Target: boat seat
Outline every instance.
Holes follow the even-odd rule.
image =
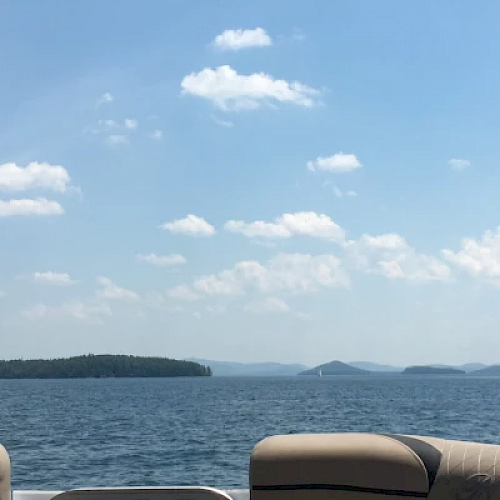
[[[416,436],[389,435],[362,433],[347,433],[343,434],[304,434],[269,437],[257,444],[252,453],[250,463],[250,500],[375,500],[385,498],[396,500],[424,498],[431,500],[500,500],[500,463],[497,468],[497,459],[500,455],[500,446]]]
[[[233,500],[227,494],[217,489],[205,487],[192,487],[138,488],[128,488],[81,489],[69,490],[56,495],[52,500]]]
[[[10,460],[7,452],[4,447],[0,444],[0,500],[11,500],[10,481]]]

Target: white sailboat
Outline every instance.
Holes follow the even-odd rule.
[[[321,378],[322,376],[322,371],[320,368],[318,372],[318,377]]]

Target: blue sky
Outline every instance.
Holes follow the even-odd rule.
[[[3,357],[50,357],[103,352],[252,361],[270,360],[314,364],[334,359],[404,364],[431,362],[499,362],[500,224],[499,172],[500,5],[490,0],[477,5],[451,2],[345,1],[329,2],[55,2],[3,2],[1,19],[0,140],[0,323]]]

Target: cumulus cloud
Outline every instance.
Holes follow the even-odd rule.
[[[269,313],[286,313],[290,312],[290,308],[286,302],[281,299],[274,297],[268,297],[259,301],[253,301],[244,306],[244,308],[246,311],[258,314]]]
[[[131,290],[124,288],[118,286],[112,282],[109,278],[105,277],[100,277],[96,280],[100,288],[96,292],[97,297],[102,299],[124,301],[135,301],[139,299],[138,294]]]
[[[112,146],[126,144],[130,141],[128,139],[125,135],[117,134],[112,134],[107,137],[107,143]]]
[[[456,252],[449,249],[443,249],[441,253],[444,258],[449,262],[462,269],[472,276],[485,278],[489,280],[494,280],[500,283],[500,225],[494,231],[486,230],[479,240],[471,238],[464,238],[461,243],[461,249]]]
[[[133,130],[137,128],[138,124],[137,120],[133,119],[125,119],[124,122],[124,126],[128,129]]]
[[[248,75],[241,75],[228,65],[224,65],[214,69],[206,68],[197,73],[192,73],[184,77],[181,83],[182,93],[205,98],[213,102],[221,109],[227,111],[232,110],[255,109],[264,104],[281,103],[287,103],[305,107],[311,107],[316,104],[316,99],[319,95],[320,91],[298,82],[289,82],[285,80],[276,80],[271,76],[264,73],[256,73]]]
[[[200,299],[199,294],[195,293],[191,288],[185,285],[179,285],[170,289],[166,293],[167,297],[178,300],[189,301],[194,301]]]
[[[37,272],[33,273],[32,277],[34,281],[47,284],[59,286],[66,286],[76,284],[77,282],[71,278],[69,274],[50,271],[46,271],[44,272]]]
[[[355,154],[345,154],[340,152],[328,157],[318,157],[314,160],[307,162],[307,169],[311,171],[321,170],[339,173],[352,171],[362,167],[362,166]]]
[[[217,35],[213,43],[215,47],[221,50],[231,50],[235,51],[252,47],[263,47],[272,45],[273,43],[272,39],[263,28],[258,27],[255,29],[250,29],[224,30],[221,34]]]
[[[185,218],[162,224],[159,228],[175,234],[181,234],[189,236],[213,236],[216,232],[215,228],[204,219],[192,214],[188,214]]]
[[[470,166],[470,161],[465,159],[449,159],[448,164],[452,170],[459,171],[465,170],[466,168]]]
[[[340,260],[333,255],[329,254],[314,256],[307,254],[288,254],[280,253],[264,264],[254,261],[243,261],[236,263],[234,267],[223,271],[216,275],[207,275],[196,280],[193,284],[193,288],[198,292],[207,295],[237,295],[246,293],[246,290],[252,289],[265,293],[271,293],[279,291],[294,293],[313,293],[322,288],[341,287],[349,287],[349,279],[347,273],[343,270]]]
[[[345,237],[345,233],[343,229],[328,216],[324,214],[319,214],[311,211],[305,212],[286,213],[276,218],[273,222],[257,221],[247,223],[247,222],[239,220],[230,220],[226,222],[225,229],[232,232],[239,233],[251,238],[257,237],[264,238],[289,238],[294,235],[302,235],[320,238],[338,242],[344,241]]]
[[[23,191],[37,189],[44,189],[51,190],[62,193],[66,192],[70,186],[70,177],[66,169],[59,165],[53,165],[43,162],[31,162],[25,167],[18,166],[14,163],[7,163],[0,165],[0,191]]]
[[[58,202],[41,198],[35,199],[14,199],[6,201],[0,199],[0,217],[21,216],[47,216],[60,215],[64,214],[64,209]]]
[[[157,267],[170,267],[179,265],[184,264],[188,261],[180,254],[158,255],[151,253],[146,255],[142,254],[138,254],[136,257],[138,261],[147,263]]]
[[[110,308],[107,304],[97,303],[87,303],[80,301],[71,301],[54,307],[43,304],[38,304],[31,308],[21,311],[23,315],[31,320],[37,321],[41,319],[58,320],[68,318],[91,323],[102,323],[104,318],[112,316],[112,312]]]
[[[406,242],[400,235],[388,233],[374,236],[370,235],[363,235],[358,241],[351,241],[346,244],[346,264],[360,270],[370,273],[382,275],[390,279],[399,279],[409,282],[420,283],[435,281],[448,281],[451,275],[450,268],[438,258],[419,253]]]

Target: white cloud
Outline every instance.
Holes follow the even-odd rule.
[[[470,162],[469,160],[461,159],[452,159],[448,161],[448,164],[452,170],[459,171],[461,171],[465,169],[470,166]]]
[[[117,145],[124,144],[128,143],[128,139],[126,136],[119,134],[113,134],[109,136],[108,135],[107,141],[109,145]]]
[[[223,271],[217,275],[210,275],[199,278],[194,282],[193,287],[196,291],[209,295],[235,295],[244,294],[247,289],[253,289],[263,293],[270,293],[280,291],[295,293],[313,293],[321,288],[344,287],[349,287],[349,277],[342,267],[339,259],[331,254],[312,256],[308,254],[285,254],[281,253],[272,258],[264,265],[256,261],[240,261],[232,268]]]
[[[147,255],[141,254],[137,254],[137,260],[141,262],[145,262],[154,266],[159,267],[170,267],[183,264],[187,262],[185,258],[181,255],[177,254],[161,255],[157,255],[153,253]]]
[[[103,277],[98,277],[97,282],[100,287],[96,292],[97,296],[102,299],[115,300],[130,301],[134,301],[139,299],[138,294],[133,291],[128,289],[122,288],[113,283],[109,278]]]
[[[399,279],[416,283],[420,282],[443,281],[449,280],[451,275],[450,268],[438,258],[418,253],[415,249],[408,245],[404,238],[399,235],[390,233],[375,236],[364,235],[357,241],[351,241],[346,244],[346,264],[360,270],[370,273],[383,275],[390,279]]]
[[[231,50],[235,51],[246,48],[255,47],[263,47],[272,45],[273,43],[272,39],[263,28],[258,27],[255,29],[250,29],[246,30],[242,29],[232,30],[227,30],[216,36],[213,45],[220,50]]]
[[[170,289],[166,293],[167,297],[178,300],[189,301],[194,301],[200,299],[200,296],[187,286],[183,285],[179,285]]]
[[[469,238],[464,238],[461,243],[461,248],[457,253],[449,249],[443,249],[441,253],[445,259],[456,266],[461,268],[474,277],[482,277],[487,279],[500,280],[500,225],[493,231],[489,230],[485,231],[480,240]]]
[[[96,108],[103,104],[113,102],[114,100],[114,96],[108,92],[106,92],[101,96],[96,105]]]
[[[250,223],[240,220],[230,220],[225,223],[224,228],[230,232],[239,233],[251,238],[255,237],[272,238],[288,238],[292,235],[289,230],[278,223],[272,223],[261,221],[255,221]]]
[[[341,198],[343,197],[343,193],[337,186],[333,186],[333,190],[334,194],[337,198]]]
[[[188,214],[185,218],[162,224],[159,229],[167,230],[175,234],[181,234],[189,236],[213,236],[216,232],[215,228],[204,219],[192,214]]]
[[[294,235],[303,235],[325,239],[338,242],[344,241],[345,237],[345,231],[328,216],[324,214],[319,214],[311,211],[305,212],[286,213],[276,218],[273,222],[257,221],[248,223],[240,220],[230,220],[226,222],[225,229],[232,232],[240,233],[251,238],[255,237],[268,238],[288,238]]]
[[[125,127],[128,129],[133,130],[137,128],[138,124],[137,120],[133,119],[125,119],[124,122]]]
[[[151,137],[156,140],[161,140],[163,136],[163,134],[161,130],[157,129],[152,133]]]
[[[202,97],[213,101],[219,108],[227,111],[232,110],[255,109],[264,104],[269,104],[275,102],[293,104],[306,107],[310,107],[316,104],[315,98],[319,95],[319,91],[299,82],[289,82],[285,80],[277,80],[265,73],[256,73],[248,75],[241,75],[229,66],[225,65],[214,69],[206,68],[197,73],[192,73],[184,77],[181,83],[182,93]]]
[[[268,297],[262,300],[250,302],[243,308],[247,311],[258,314],[269,313],[286,313],[290,312],[289,306],[281,299],[274,297]]]
[[[48,216],[64,214],[64,209],[58,202],[41,198],[35,199],[16,199],[5,201],[0,199],[0,217],[19,216],[28,216],[32,215],[39,216]]]
[[[222,120],[213,115],[211,115],[212,118],[215,123],[221,126],[228,128],[232,128],[234,125],[235,124],[231,121],[226,120]]]
[[[354,154],[344,154],[340,152],[328,157],[324,157],[318,156],[315,160],[307,162],[307,169],[311,171],[321,170],[340,173],[343,172],[348,172],[362,167],[362,165]]]
[[[76,284],[76,281],[71,278],[68,273],[61,273],[49,271],[44,272],[35,272],[32,276],[34,281],[42,283],[60,286],[66,286]]]
[[[111,119],[108,119],[103,121],[104,124],[109,127],[117,127],[118,125],[119,124],[115,121]]]
[[[0,191],[22,191],[34,189],[47,189],[63,193],[67,191],[70,185],[70,177],[66,169],[59,165],[51,165],[47,163],[31,162],[25,167],[21,167],[13,163],[7,163],[0,165]]]
[[[352,190],[350,190],[346,192],[346,196],[351,197],[355,197],[357,196],[357,192]]]
[[[23,315],[32,320],[37,321],[41,319],[58,320],[66,318],[70,318],[91,323],[102,323],[103,318],[113,316],[112,312],[110,308],[107,304],[97,303],[87,303],[80,301],[71,301],[55,307],[48,306],[44,304],[39,304],[29,309],[22,311]]]

